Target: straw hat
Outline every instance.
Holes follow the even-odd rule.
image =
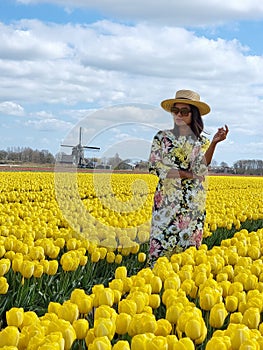
[[[171,112],[171,107],[176,103],[184,103],[196,106],[199,110],[201,115],[204,115],[209,113],[210,111],[210,107],[204,102],[200,101],[200,97],[199,94],[193,91],[189,90],[178,90],[176,93],[175,98],[169,99],[167,99],[161,102],[161,107],[165,110],[169,112]]]

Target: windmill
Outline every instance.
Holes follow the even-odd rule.
[[[72,148],[72,152],[73,164],[77,165],[79,167],[83,167],[85,166],[84,153],[84,149],[100,150],[100,148],[99,147],[91,146],[83,146],[82,143],[82,127],[80,127],[79,132],[79,143],[76,145],[75,146],[62,144],[61,147],[70,147]]]

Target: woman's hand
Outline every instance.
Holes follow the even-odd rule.
[[[224,127],[218,128],[218,130],[214,136],[212,140],[212,143],[217,143],[222,141],[225,140],[229,131],[228,127],[226,124],[224,129]]]

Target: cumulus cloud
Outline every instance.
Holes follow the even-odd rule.
[[[206,128],[211,135],[220,126],[228,124],[230,128],[229,140],[222,147],[226,155],[234,151],[231,147],[235,135],[242,136],[260,135],[261,123],[259,116],[262,109],[263,83],[262,81],[263,57],[252,53],[249,47],[236,39],[228,40],[219,37],[211,38],[199,35],[194,26],[214,24],[230,20],[257,18],[263,17],[263,3],[259,0],[241,1],[195,1],[173,2],[166,0],[162,2],[116,0],[111,2],[104,0],[92,1],[70,0],[55,0],[49,3],[69,8],[83,7],[94,9],[124,19],[118,22],[114,20],[98,20],[92,23],[77,24],[71,23],[52,23],[25,19],[0,25],[0,116],[10,115],[27,117],[19,120],[26,128],[34,130],[51,131],[57,129],[67,131],[75,124],[80,125],[82,116],[90,115],[91,121],[87,126],[90,138],[115,124],[135,118],[138,123],[151,123],[155,127],[168,127],[171,122],[171,116],[160,110],[160,100],[172,97],[178,88],[189,88],[199,92],[202,99],[211,105],[212,111],[205,119]],[[134,103],[149,105],[157,109],[159,113],[148,113],[148,108],[120,107],[120,105]],[[19,0],[25,5],[45,3],[41,0]],[[235,145],[240,148],[241,143],[235,138]],[[128,24],[124,21],[128,18],[132,21]],[[242,139],[242,148],[247,146]],[[126,135],[122,129],[119,135]]]
[[[124,20],[141,21],[151,22],[156,24],[169,25],[185,25],[189,26],[200,25],[211,25],[224,23],[228,20],[255,19],[262,17],[263,13],[263,4],[261,0],[234,0],[230,1],[210,0],[211,1],[203,0],[186,0],[182,2],[166,0],[161,1],[143,0],[136,0],[132,1],[128,0],[97,0],[96,3],[92,0],[53,0],[48,3],[56,4],[64,7],[67,12],[76,8],[86,8],[100,11],[103,15],[107,15]],[[17,0],[17,2],[24,4],[34,4],[47,3],[47,0]]]
[[[14,102],[10,101],[5,101],[0,103],[0,114],[7,115],[19,116],[23,116],[24,114],[24,108],[20,105]]]

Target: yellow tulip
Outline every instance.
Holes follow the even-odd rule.
[[[113,280],[109,282],[109,288],[111,288],[113,290],[117,290],[121,292],[123,292],[123,280],[119,278],[120,279],[113,279]]]
[[[0,278],[0,294],[3,295],[1,294],[6,294],[9,288],[9,285],[6,278],[2,276]]]
[[[155,336],[151,341],[146,344],[146,349],[149,350],[168,350],[168,345],[166,337],[162,336]]]
[[[111,319],[115,321],[117,316],[116,310],[107,305],[102,305],[97,308],[96,308],[94,316],[94,320],[101,318],[107,318]]]
[[[22,325],[24,317],[24,312],[23,308],[20,308],[14,307],[10,309],[10,310],[6,312],[6,319],[8,326],[12,326],[19,327]]]
[[[29,278],[33,276],[34,270],[34,263],[31,261],[26,260],[22,262],[21,269],[21,273],[24,278]]]
[[[43,270],[44,270],[42,265],[40,263],[36,262],[35,262],[34,266],[34,270],[33,275],[35,278],[40,278],[43,274]]]
[[[92,328],[93,329],[89,329],[85,338],[85,343],[88,348],[89,346],[89,345],[93,343],[94,339],[96,338],[94,334],[94,329]]]
[[[119,340],[118,342],[113,345],[112,350],[130,350],[130,345],[128,341],[124,340]]]
[[[150,282],[152,289],[152,293],[156,293],[156,294],[160,293],[161,290],[163,285],[161,278],[158,276],[153,276],[153,277]]]
[[[69,321],[72,325],[75,319],[76,320],[77,320],[79,316],[79,310],[77,305],[69,300],[66,300],[58,310],[58,317],[66,321]]]
[[[114,293],[112,289],[110,288],[105,288],[100,291],[99,290],[98,299],[98,305],[105,305],[112,306],[114,302]]]
[[[138,334],[149,333],[153,333],[156,331],[157,327],[157,323],[155,318],[153,314],[148,314],[150,313],[142,312],[144,313],[134,315],[132,318],[128,328],[128,334],[133,337],[134,336]]]
[[[149,296],[149,306],[153,309],[157,309],[160,305],[161,301],[160,296],[159,294],[152,294],[150,295]]]
[[[127,300],[134,300],[136,303],[136,311],[137,313],[141,313],[145,306],[147,306],[149,303],[149,295],[146,293],[139,291],[134,291],[127,296]]]
[[[115,253],[113,252],[108,252],[106,257],[106,261],[109,263],[114,263],[115,261]]]
[[[73,327],[76,333],[76,334],[77,339],[84,339],[86,336],[89,329],[89,324],[88,320],[84,319],[78,319],[73,321]]]
[[[57,273],[58,267],[58,261],[56,260],[50,260],[49,262],[48,260],[49,266],[47,274],[51,276],[55,275]]]
[[[0,259],[0,276],[4,276],[9,270],[11,265],[11,263],[9,259],[3,258],[4,259]]]
[[[225,337],[221,337],[217,336],[218,337],[213,337],[208,341],[206,346],[206,350],[228,350],[230,349],[227,344],[224,340]]]
[[[130,300],[124,299],[120,301],[118,305],[118,312],[121,313],[126,313],[132,316],[136,314],[137,310],[137,305],[135,301],[134,300]]]
[[[12,346],[16,347],[18,345],[19,339],[19,331],[17,327],[15,326],[8,326],[1,330],[0,333],[0,347],[8,346]]]
[[[126,313],[121,313],[117,315],[115,323],[116,327],[116,333],[122,335],[126,334],[128,331],[129,325],[131,321],[132,318],[131,315],[130,315]]]
[[[176,324],[178,321],[180,314],[183,312],[184,306],[182,303],[178,303],[173,305],[172,305],[167,308],[166,311],[166,316],[165,318],[172,324]]]
[[[218,303],[213,306],[210,311],[209,321],[210,325],[214,328],[220,328],[223,326],[226,316],[227,318],[228,313],[223,302],[219,303]]]
[[[239,350],[242,343],[250,339],[250,336],[249,329],[247,326],[240,324],[241,325],[236,324],[232,324],[232,327],[228,327],[228,330],[231,341],[231,345],[233,350]]]
[[[145,261],[147,257],[145,253],[144,252],[140,252],[138,255],[138,261],[141,263],[145,262]]]
[[[204,310],[209,311],[216,303],[221,302],[222,298],[222,297],[221,293],[217,290],[212,288],[213,287],[204,287],[200,292],[200,297],[199,299],[200,303],[200,307]]]
[[[37,315],[34,311],[26,311],[28,312],[24,312],[24,315],[22,325],[20,326],[23,330],[23,327],[31,325],[38,324],[40,321]]]
[[[111,342],[107,336],[99,336],[101,337],[96,337],[93,342],[89,348],[89,349],[94,350],[112,350]]]
[[[193,340],[195,340],[201,337],[202,333],[202,328],[201,319],[199,318],[195,319],[189,319],[185,324],[184,329],[186,336]]]
[[[147,334],[138,334],[132,337],[131,344],[131,350],[147,350],[147,344],[151,342],[154,337],[155,337],[154,334],[149,333]]]
[[[114,336],[116,328],[115,322],[112,320],[108,318],[99,318],[94,321],[94,333],[95,337],[104,337],[104,336],[108,337],[109,340],[112,340]]]
[[[120,266],[116,268],[115,273],[115,278],[117,279],[121,279],[121,280],[125,278],[126,276],[127,278],[127,270],[126,266]]]
[[[229,312],[235,312],[238,308],[238,302],[239,304],[238,298],[234,295],[229,295],[231,296],[226,296],[225,302],[226,310]]]
[[[164,282],[164,287],[165,291],[167,289],[171,289],[178,290],[180,288],[181,282],[179,275],[175,274],[174,276],[170,277],[167,278]]]
[[[161,319],[157,320],[157,328],[154,334],[157,336],[162,336],[166,337],[168,335],[172,332],[172,326],[170,322],[166,319]]]
[[[260,317],[260,312],[258,308],[254,307],[250,307],[244,312],[243,316],[242,323],[246,325],[248,328],[253,329],[257,329],[259,325],[261,316]]]
[[[96,250],[92,252],[91,257],[91,261],[94,263],[98,262],[100,259],[100,253],[99,249],[96,249]]]
[[[237,324],[238,324],[242,323],[243,315],[241,312],[235,312],[231,314],[230,315],[230,323]]]

